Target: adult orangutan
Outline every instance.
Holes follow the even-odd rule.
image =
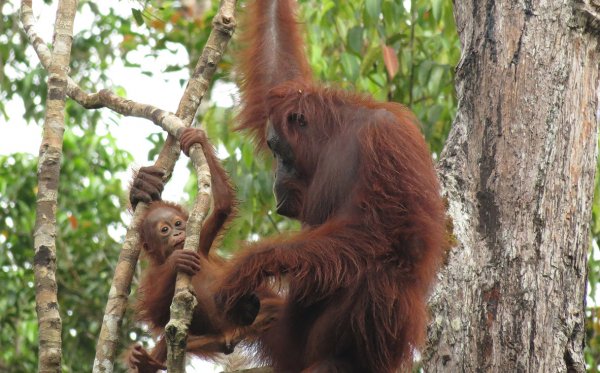
[[[291,0],[251,0],[248,7],[240,44],[245,46],[239,57],[239,68],[242,79],[239,128],[249,131],[261,149],[269,148],[274,157],[276,210],[279,214],[301,221],[304,229],[295,235],[276,237],[248,245],[228,266],[218,298],[229,318],[235,316],[236,305],[258,289],[268,278],[285,276],[289,286],[289,294],[279,316],[271,328],[260,336],[260,353],[265,362],[272,364],[276,372],[366,372],[383,373],[410,369],[414,351],[423,343],[427,321],[426,300],[442,256],[444,239],[444,210],[430,154],[413,116],[407,108],[395,103],[377,102],[368,96],[321,86],[312,79],[294,14],[295,2]]]
[[[130,368],[141,373],[155,372],[159,369],[166,369],[165,363],[167,355],[166,342],[162,334],[170,316],[170,305],[173,297],[176,277],[178,270],[190,275],[198,303],[193,313],[187,346],[188,352],[204,358],[214,358],[217,353],[230,353],[237,342],[244,338],[252,340],[273,316],[282,303],[271,291],[264,288],[249,296],[239,303],[233,317],[226,319],[221,311],[216,308],[214,298],[216,281],[222,273],[224,261],[216,255],[208,255],[213,242],[231,216],[234,204],[233,190],[225,173],[201,130],[185,129],[181,137],[182,150],[187,154],[194,143],[201,143],[211,172],[214,205],[211,214],[202,227],[199,252],[182,250],[186,235],[187,211],[179,205],[159,200],[163,188],[162,171],[155,167],[141,168],[133,181],[130,196],[131,204],[134,209],[139,201],[151,202],[143,217],[140,232],[143,251],[149,263],[139,287],[136,314],[139,320],[148,323],[155,335],[162,336],[150,354],[139,343],[130,349],[127,359]]]

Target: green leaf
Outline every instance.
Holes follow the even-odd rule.
[[[444,109],[443,106],[439,105],[433,105],[429,108],[428,113],[428,119],[429,123],[433,124],[438,121]]]
[[[132,14],[138,26],[142,26],[144,23],[144,21],[142,13],[139,9],[132,8]]]
[[[323,2],[318,13],[321,16],[323,16],[327,14],[330,10],[334,9],[336,5],[334,0],[327,0]]]
[[[367,13],[371,21],[371,22],[376,23],[378,22],[380,14],[381,14],[381,0],[366,0],[365,6],[366,6]]]
[[[363,28],[359,26],[356,26],[351,28],[348,32],[347,37],[347,43],[350,50],[358,54],[360,54],[362,50],[363,44]]]
[[[429,60],[425,60],[419,65],[417,73],[417,83],[425,85],[427,83],[432,67],[433,63]]]
[[[444,69],[438,66],[437,66],[432,69],[428,84],[428,89],[432,92],[438,92],[440,88],[442,77],[444,73]]]
[[[343,53],[341,57],[341,61],[343,69],[346,74],[352,82],[356,80],[358,76],[360,67],[360,61],[357,56],[347,53]]]
[[[170,72],[173,72],[180,71],[186,67],[179,65],[170,65],[162,71],[166,73]]]
[[[377,45],[372,45],[362,60],[360,74],[365,76],[369,70],[372,69],[374,63],[380,58],[381,54],[381,48]]]
[[[433,16],[436,21],[439,21],[441,17],[442,11],[443,0],[431,0],[432,2],[432,10]]]

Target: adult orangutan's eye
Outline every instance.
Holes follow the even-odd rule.
[[[297,124],[301,127],[303,127],[307,125],[307,123],[305,118],[303,114],[299,113],[292,113],[288,115],[287,119],[288,123],[293,124]]]

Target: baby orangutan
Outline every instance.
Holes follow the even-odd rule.
[[[233,191],[230,183],[203,131],[189,128],[181,135],[181,146],[184,153],[189,154],[190,147],[197,142],[202,145],[211,172],[214,207],[202,228],[198,253],[182,250],[186,235],[187,211],[179,205],[159,200],[163,188],[162,171],[155,167],[141,168],[133,181],[129,198],[134,209],[139,201],[143,201],[150,204],[143,218],[139,232],[148,266],[140,283],[136,314],[139,320],[147,323],[155,335],[161,337],[151,353],[137,343],[130,350],[127,362],[131,369],[142,373],[155,372],[159,369],[166,369],[165,363],[167,355],[166,342],[163,333],[170,316],[170,305],[173,297],[177,272],[182,272],[192,276],[191,281],[198,303],[193,313],[187,344],[187,351],[202,358],[213,358],[218,353],[231,353],[236,344],[242,339],[253,341],[272,320],[281,303],[280,299],[266,287],[239,302],[234,316],[226,318],[222,311],[217,308],[214,301],[215,287],[224,269],[225,261],[215,255],[209,255],[210,249],[221,230],[231,218],[234,204]]]

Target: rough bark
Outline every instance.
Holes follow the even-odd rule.
[[[64,131],[66,90],[73,34],[73,25],[77,4],[77,0],[61,0],[58,5],[53,42],[53,49],[49,62],[48,90],[42,142],[40,148],[38,170],[38,187],[35,225],[34,230],[34,268],[36,291],[36,307],[39,329],[39,351],[38,372],[61,372],[62,343],[61,338],[62,327],[57,296],[56,269],[56,215],[63,137]],[[22,2],[22,7],[31,9],[31,0]]]
[[[592,6],[594,1],[552,0],[455,0],[455,15],[463,51],[456,78],[459,105],[457,116],[439,164],[439,174],[446,194],[458,244],[451,252],[431,301],[431,322],[428,345],[423,355],[424,369],[428,372],[583,372],[584,306],[586,280],[586,262],[597,151],[597,128],[600,115],[599,100],[599,30],[592,14],[580,5]]]
[[[125,243],[119,258],[108,300],[95,358],[93,372],[113,372],[114,362],[119,335],[118,331],[121,325],[131,287],[133,276],[140,252],[139,237],[137,233],[140,218],[146,206],[142,201],[137,206],[131,226],[127,230]],[[213,29],[195,68],[182,97],[175,117],[179,119],[185,127],[189,127],[193,121],[201,101],[209,86],[213,75],[231,37],[235,28],[235,20],[233,16],[236,0],[223,0],[218,11],[213,20]],[[169,180],[180,153],[180,148],[177,139],[178,133],[170,132],[157,160],[154,165],[165,170],[165,179]],[[210,174],[202,151],[195,151],[196,155],[192,159],[199,176],[199,188],[203,189],[199,194],[200,203],[205,203],[204,207],[199,207],[197,202],[195,206],[203,211],[208,208],[211,196],[210,185]],[[192,211],[191,216],[195,216],[199,219],[190,220],[187,227],[188,231],[200,232],[201,224],[206,213]],[[185,339],[177,345],[185,352]],[[187,237],[185,247],[189,249],[188,241],[191,237]],[[188,303],[188,314],[193,310]],[[204,190],[207,183],[208,191]]]
[[[217,14],[213,20],[213,28],[206,45],[178,108],[177,115],[186,123],[192,123],[198,107],[209,86],[211,78],[233,33],[235,26],[235,20],[234,16],[236,1],[223,0]],[[168,371],[174,373],[185,372],[185,358],[187,335],[193,311],[197,303],[196,297],[191,285],[190,276],[179,272],[176,279],[174,298],[170,310],[171,318],[165,329],[165,336],[168,346],[168,354],[167,363]],[[186,238],[183,249],[197,251],[199,247],[200,233],[202,224],[207,215],[212,197],[211,188],[211,176],[201,146],[195,145],[191,148],[190,157],[195,168],[198,184],[198,192],[186,226]],[[172,136],[168,136],[164,147],[159,155],[159,159],[169,152],[168,146],[179,155],[179,145]],[[169,173],[173,172],[171,166]]]
[[[165,328],[165,336],[168,346],[167,363],[168,371],[175,373],[185,373],[185,359],[188,330],[194,309],[198,303],[192,286],[190,276],[180,272],[177,276],[174,295],[170,310],[170,319]],[[200,228],[207,215],[212,196],[210,172],[202,149],[199,145],[194,145],[190,152],[190,159],[201,158],[203,162],[193,162],[197,174],[198,192],[194,205],[190,213],[186,227],[186,238],[183,249],[197,251],[200,243]]]

